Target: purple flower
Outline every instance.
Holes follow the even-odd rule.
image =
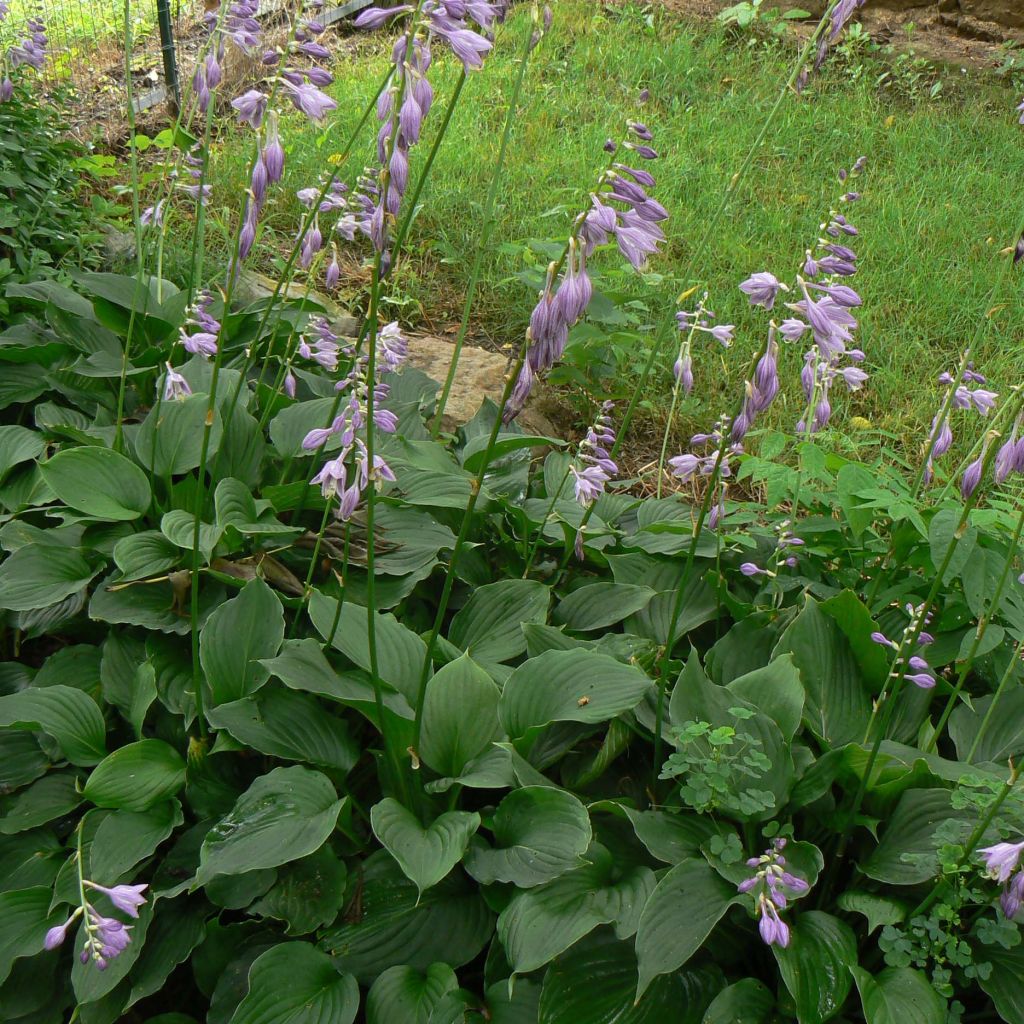
[[[313,121],[321,121],[329,111],[337,108],[337,103],[318,88],[310,83],[303,83],[297,86],[284,79],[284,84],[295,107]]]
[[[231,105],[238,113],[238,123],[249,123],[252,128],[258,130],[262,124],[268,101],[268,96],[258,90],[252,89],[231,101]]]
[[[960,489],[962,497],[966,500],[973,495],[980,483],[982,475],[984,463],[984,453],[968,465],[962,478]]]
[[[927,673],[919,673],[907,674],[903,677],[921,689],[931,689],[935,687],[936,681],[934,677]]]
[[[768,571],[751,562],[744,562],[739,567],[742,574],[747,577],[753,577],[761,575],[768,575]],[[757,882],[757,878],[753,878],[748,881],[748,889],[753,887]],[[748,891],[741,887],[739,891],[743,892]]]
[[[762,940],[768,945],[777,945],[785,949],[790,943],[790,931],[788,925],[779,917],[778,912],[773,902],[763,894],[759,898],[758,908],[759,918],[759,930]]]
[[[121,884],[110,888],[85,880],[84,885],[93,890],[100,892],[107,896],[116,908],[134,918],[138,918],[138,908],[145,904],[146,900],[142,893],[148,888],[148,884],[130,885]],[[120,922],[114,922],[121,927]]]
[[[163,395],[165,401],[180,400],[185,398],[192,394],[191,388],[185,378],[174,370],[169,361],[166,365],[166,372]]]
[[[1012,920],[1020,910],[1024,900],[1024,871],[1017,873],[1005,888],[1000,897],[1000,901],[1003,912],[1007,918]]]
[[[272,183],[280,181],[283,175],[285,155],[279,136],[277,113],[271,110],[267,116],[267,127],[265,143],[261,153],[261,159],[267,173],[268,180]]]
[[[783,285],[769,272],[757,272],[739,285],[740,290],[748,295],[751,306],[759,305],[769,311],[773,308],[777,296]]]
[[[985,863],[985,869],[989,876],[1001,883],[1005,883],[1017,868],[1024,849],[1024,841],[1017,843],[1000,842],[992,846],[979,849],[978,853],[984,857]]]
[[[692,369],[692,360],[689,350],[685,352],[681,352],[673,367],[673,374],[684,393],[688,395],[692,392],[694,381]]]
[[[353,24],[358,28],[373,30],[380,28],[391,18],[413,10],[412,5],[405,4],[388,8],[371,7],[365,10],[356,17]]]
[[[795,342],[809,329],[809,325],[802,321],[794,318],[789,318],[784,320],[779,327],[779,331],[788,342]]]

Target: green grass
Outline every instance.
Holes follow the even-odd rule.
[[[644,280],[631,274],[628,289],[644,322],[663,322],[680,290],[696,283],[708,289],[720,321],[738,324],[736,344],[725,360],[713,342],[696,354],[697,388],[683,415],[687,423],[712,419],[724,406],[723,389],[736,387],[766,325],[762,312],[750,310],[736,285],[752,272],[767,269],[791,280],[838,190],[837,170],[864,153],[870,160],[856,214],[862,269],[855,282],[864,299],[860,340],[873,379],[836,419],[863,415],[879,428],[912,439],[925,428],[936,400],[935,376],[954,362],[992,305],[998,310],[975,359],[1001,390],[1019,380],[1024,320],[1018,272],[991,304],[987,297],[1021,213],[1024,138],[1012,112],[1019,98],[995,80],[960,81],[954,69],[940,99],[912,99],[899,90],[877,91],[876,68],[858,76],[834,61],[803,98],[789,98],[690,281],[681,278],[696,242],[759,130],[795,55],[792,44],[771,47],[730,38],[719,28],[656,17],[651,25],[641,9],[603,10],[594,0],[562,0],[554,29],[531,58],[494,233],[474,316],[475,331],[500,344],[521,339],[535,295],[517,276],[530,262],[526,239],[564,239],[569,221],[605,159],[601,146],[607,136],[619,136],[644,86],[652,95],[641,116],[654,130],[658,150],[656,197],[670,210],[669,243]],[[518,13],[504,29],[484,70],[471,78],[435,167],[411,240],[412,251],[393,283],[398,314],[416,326],[436,327],[457,317],[479,232],[479,213],[490,178],[525,16]],[[336,65],[338,114],[320,137],[289,119],[288,192],[316,181],[357,120],[384,67],[391,41],[379,36],[361,41]],[[238,195],[248,151],[228,140],[213,184],[218,195]],[[432,77],[438,101],[428,123],[436,128],[459,68],[438,46]],[[295,228],[295,202],[285,197],[270,212],[262,259]],[[790,427],[797,417],[799,352],[785,353],[789,400],[772,414]],[[608,387],[617,395],[629,395],[645,341],[642,332],[631,332],[632,357]],[[657,420],[671,381],[664,371],[648,397],[650,417]],[[367,133],[346,176],[371,159],[372,136]],[[611,250],[596,261],[599,273],[622,263]],[[415,153],[422,162],[430,141],[429,130]]]

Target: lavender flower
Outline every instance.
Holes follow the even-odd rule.
[[[78,906],[62,924],[49,929],[44,939],[44,949],[49,950],[57,949],[65,940],[70,926],[81,917],[84,925],[85,939],[80,955],[81,963],[86,964],[92,961],[98,970],[105,970],[111,960],[120,955],[131,942],[131,927],[115,918],[101,915],[88,900],[83,900],[82,905]],[[134,918],[138,918],[138,910],[146,901],[142,893],[148,888],[147,884],[107,887],[99,885],[87,879],[80,878],[83,890],[87,889],[99,892],[107,896],[116,908]]]
[[[618,467],[611,457],[610,451],[616,440],[610,415],[614,403],[605,402],[585,437],[580,443],[576,459],[569,467],[574,480],[574,499],[584,508],[590,508],[605,491],[607,483],[618,473]],[[577,531],[574,547],[577,558],[581,560],[584,556],[583,533],[582,528]]]
[[[786,287],[769,272],[757,272],[739,285],[740,290],[748,295],[751,306],[759,305],[768,310],[772,310],[779,291]]]
[[[186,351],[209,358],[216,354],[221,324],[208,313],[214,297],[208,292],[203,292],[190,311],[190,315],[180,333],[180,339]],[[185,328],[199,328],[190,333]]]
[[[1019,866],[1020,859],[1024,851],[1024,841],[1017,843],[1001,842],[989,847],[979,849],[978,852],[984,856],[985,862],[985,868],[990,877],[1001,883],[1006,883]]]
[[[780,917],[778,911],[787,907],[789,897],[806,893],[810,888],[807,882],[786,870],[786,858],[781,854],[787,843],[783,837],[773,840],[772,846],[759,857],[752,858],[747,861],[747,866],[756,869],[753,875],[739,884],[737,888],[741,894],[754,893],[755,914],[759,919],[759,931],[764,942],[769,945],[787,946],[790,939],[789,927]]]
[[[188,381],[172,367],[168,361],[165,365],[167,371],[164,381],[163,397],[165,401],[182,400],[192,394]]]
[[[238,123],[248,123],[253,129],[257,130],[261,127],[266,110],[268,101],[267,95],[253,88],[230,102],[238,113]]]
[[[879,631],[872,632],[870,637],[873,642],[899,652],[903,650],[903,646],[915,633],[917,646],[924,647],[933,642],[933,637],[921,627],[928,624],[931,617],[930,613],[921,622],[922,606],[907,604],[906,611],[909,617],[909,621],[903,632],[902,642],[891,639]],[[903,678],[922,689],[931,689],[935,687],[936,680],[927,661],[919,655],[912,655],[908,658],[898,653],[892,674],[895,677],[899,675],[899,668],[906,662]],[[907,668],[914,670],[907,672]]]
[[[282,76],[282,82],[289,93],[289,97],[296,108],[312,120],[317,122],[322,121],[328,112],[337,108],[337,102],[323,92],[313,84],[306,82],[297,85]]]

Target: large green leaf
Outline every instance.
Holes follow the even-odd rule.
[[[1024,686],[1019,685],[1001,694],[998,714],[988,715],[995,698],[993,694],[973,698],[971,705],[962,704],[949,716],[948,731],[960,760],[966,761],[984,722],[986,731],[977,745],[972,758],[973,762],[997,762],[1004,765],[1008,757],[1016,757],[1024,752]]]
[[[203,446],[204,426],[210,399],[206,394],[194,394],[181,400],[167,401],[155,404],[135,435],[134,444],[136,457],[143,466],[162,477],[186,473],[199,466]],[[212,457],[218,450],[222,428],[220,416],[216,415],[212,430],[207,454]]]
[[[315,698],[275,684],[265,687],[251,696],[212,708],[206,714],[212,727],[225,730],[241,743],[263,753],[287,760],[303,762],[335,769],[343,773],[349,771],[359,758],[360,750],[343,719],[326,711]]]
[[[774,816],[787,800],[795,772],[791,752],[779,727],[774,720],[743,699],[730,688],[714,685],[701,669],[696,651],[692,652],[673,689],[669,705],[669,717],[673,726],[682,727],[688,722],[707,722],[716,727],[734,728],[738,738],[747,737],[756,742],[758,752],[766,757],[770,765],[764,774],[751,781],[756,789],[769,791],[775,795],[775,806],[751,815],[756,821]],[[789,703],[780,699],[778,712],[785,722],[792,709]],[[739,708],[747,717],[737,717],[732,711]],[[784,704],[787,710],[780,710]]]
[[[357,982],[351,975],[340,973],[327,955],[308,943],[290,942],[274,946],[255,959],[250,967],[248,992],[231,1017],[231,1024],[352,1024],[359,1009],[359,992]]]
[[[405,696],[410,705],[414,705],[418,697],[419,683],[426,656],[426,644],[418,635],[399,622],[393,615],[376,612],[374,616],[375,637],[377,654],[377,669],[380,679],[390,684]],[[360,668],[371,672],[371,665],[367,608],[350,602],[344,603],[336,629],[334,627],[338,602],[314,590],[310,597],[309,614],[314,626],[325,639],[333,633],[332,646],[343,653]]]
[[[362,983],[369,983],[389,967],[404,964],[425,972],[433,963],[442,962],[457,968],[474,959],[484,947],[493,932],[493,919],[476,886],[471,886],[459,872],[454,872],[418,900],[416,887],[406,879],[395,861],[385,850],[364,860],[360,874],[350,876],[349,906],[358,905],[358,910],[342,917],[336,927],[326,929],[321,943],[342,969],[353,972]]]
[[[717,826],[709,817],[686,811],[637,810],[625,804],[609,800],[604,800],[591,805],[589,809],[592,814],[601,811],[624,817],[630,822],[638,839],[655,859],[674,866],[686,859],[699,856],[703,843],[729,826]]]
[[[635,994],[639,1000],[656,977],[675,971],[686,963],[697,951],[737,897],[736,888],[724,880],[700,857],[681,861],[663,876],[647,901],[640,919],[636,941],[639,977]]]
[[[948,1007],[922,972],[909,968],[888,968],[875,976],[854,965],[851,970],[860,994],[866,1024],[946,1024]]]
[[[185,783],[185,764],[180,754],[161,739],[145,739],[119,748],[99,763],[91,774],[84,788],[84,797],[99,806],[124,809],[130,811],[143,811],[175,795]]]
[[[148,530],[122,538],[114,547],[113,556],[124,581],[129,581],[162,574],[177,565],[183,556],[182,550],[165,537],[160,531]]]
[[[880,841],[859,867],[867,876],[883,882],[899,885],[912,885],[921,883],[936,876],[939,870],[938,849],[942,842],[935,836],[941,824],[950,819],[965,821],[970,820],[970,814],[964,810],[954,810],[951,804],[951,793],[944,789],[911,789],[902,794],[894,812],[887,819]]]
[[[788,947],[772,946],[783,980],[795,1003],[797,1017],[800,1024],[819,1024],[832,1018],[841,1010],[852,985],[850,970],[857,965],[858,954],[856,938],[851,928],[844,922],[828,914],[817,911],[810,911],[800,915],[790,927],[791,937]]]
[[[398,801],[392,798],[385,798],[371,809],[370,819],[374,834],[395,859],[404,873],[416,886],[420,894],[440,882],[462,859],[471,839],[480,826],[480,815],[474,812],[452,811],[445,813],[423,828],[417,818]]]
[[[719,973],[712,969],[674,972],[655,979],[641,1000],[636,1000],[637,961],[631,943],[618,940],[610,929],[602,928],[578,943],[550,966],[545,974],[540,1002],[538,1024],[701,1024],[703,1014],[722,984]]]
[[[822,741],[834,746],[862,741],[870,718],[870,699],[864,686],[862,673],[845,635],[836,621],[823,613],[815,600],[807,596],[804,608],[782,636],[774,652],[776,658],[785,653],[791,653],[795,664],[800,671],[806,695],[804,719],[810,730]]]
[[[499,717],[511,737],[522,737],[532,729],[558,721],[593,723],[605,721],[635,707],[653,686],[643,671],[607,656],[580,649],[564,651],[548,651],[518,667],[505,683],[499,707]]]
[[[1024,1019],[1024,945],[1020,945],[1008,950],[998,946],[985,945],[983,949],[983,959],[991,963],[992,969],[988,977],[979,979],[979,984],[991,999],[1000,1017],[1008,1024],[1016,1024]]]
[[[488,664],[506,662],[526,651],[526,640],[521,628],[523,623],[540,623],[546,620],[550,596],[550,589],[537,581],[511,579],[476,588],[466,605],[453,617],[447,640],[479,662]]]
[[[56,544],[30,543],[9,555],[0,566],[0,608],[12,611],[27,611],[49,607],[83,590],[99,571],[90,567],[79,550]]]
[[[943,577],[943,583],[947,583],[957,577],[969,561],[977,545],[978,529],[969,525],[963,531],[959,529],[961,510],[957,508],[944,508],[935,513],[929,524],[928,535],[932,561],[937,572],[952,548],[952,555]]]
[[[51,772],[9,798],[0,800],[0,835],[14,835],[43,825],[74,810],[82,800],[78,789],[79,777],[77,771],[62,772]]]
[[[429,965],[425,972],[405,965],[397,965],[383,972],[373,984],[367,996],[366,1011],[367,1024],[429,1024],[432,1012],[444,996],[459,986],[455,973],[449,965],[442,963]]]
[[[66,757],[73,764],[85,767],[95,765],[106,756],[105,736],[106,723],[95,701],[80,689],[59,684],[45,687],[30,687],[17,693],[0,697],[0,726],[37,730],[47,733],[55,739]]]
[[[538,887],[518,892],[498,917],[498,933],[512,969],[518,973],[528,973],[546,964],[600,925],[613,923],[619,938],[627,938],[635,932],[642,910],[655,886],[655,875],[648,867],[638,866],[617,870],[612,855],[603,847],[593,843],[583,866]]]
[[[703,1017],[702,1024],[766,1024],[775,1005],[775,997],[762,982],[754,978],[746,978],[725,988],[714,998]]]
[[[162,901],[147,932],[145,945],[131,973],[131,990],[125,1009],[163,989],[174,968],[186,960],[202,940],[205,934],[208,908],[204,901],[181,896],[173,900]]]
[[[196,886],[222,874],[234,875],[263,868],[275,867],[309,855],[319,848],[333,831],[343,804],[329,779],[322,773],[295,766],[277,768],[256,780],[238,799],[231,811],[214,826],[203,841]]]
[[[248,908],[248,913],[285,921],[289,935],[303,935],[334,921],[344,901],[347,873],[345,863],[337,858],[328,843],[308,856],[281,867],[277,872],[277,879],[268,891]]]
[[[42,435],[24,427],[13,425],[0,426],[0,482],[14,466],[37,458],[45,450],[45,443]]]
[[[0,982],[4,981],[10,973],[16,959],[37,954],[43,949],[43,942],[48,929],[60,923],[65,918],[64,908],[50,909],[52,890],[50,886],[43,885],[0,893]]]
[[[782,655],[767,665],[732,680],[728,685],[728,689],[756,707],[778,725],[787,742],[791,742],[800,725],[804,708],[805,694],[800,674],[790,655]]]
[[[655,596],[656,592],[648,587],[606,581],[588,584],[572,592],[559,602],[553,616],[553,623],[565,625],[570,630],[585,632],[606,628],[643,609]]]
[[[491,848],[480,838],[468,849],[465,859],[466,870],[482,884],[510,882],[522,888],[540,885],[580,865],[582,855],[590,844],[592,836],[590,821],[586,809],[575,796],[562,790],[537,786],[531,786],[513,791],[502,800],[488,825],[494,836],[495,845]]]
[[[442,667],[430,681],[425,694],[419,754],[423,762],[443,776],[459,776],[468,763],[483,752],[493,740],[502,735],[498,719],[499,690],[489,675],[466,655]]]
[[[277,654],[284,636],[284,614],[280,601],[274,592],[261,578],[250,580],[237,596],[220,605],[210,616],[200,633],[200,658],[214,706],[239,700],[257,691],[269,677],[269,670],[260,663],[260,659],[268,659]]]
[[[120,880],[123,875],[152,854],[172,833],[174,829],[182,824],[183,817],[180,805],[174,800],[158,804],[144,811],[116,810],[104,817],[95,832],[90,848],[88,864],[89,878],[101,884],[110,885]]]
[[[76,510],[104,520],[123,521],[138,519],[148,510],[152,500],[151,488],[145,473],[126,457],[110,449],[91,446],[84,446],[63,451],[39,466],[43,479],[61,502]]]

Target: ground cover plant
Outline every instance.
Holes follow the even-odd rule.
[[[208,45],[159,175],[147,176],[130,149],[137,264],[131,274],[84,272],[7,289],[14,322],[0,337],[4,421],[0,428],[0,608],[5,616],[0,674],[0,1003],[5,1021],[331,1022],[856,1022],[1021,1021],[1024,818],[1016,759],[1024,749],[1020,380],[986,373],[976,358],[994,298],[1018,279],[1023,223],[1010,226],[962,350],[928,386],[932,412],[906,463],[844,456],[826,442],[844,392],[869,387],[874,355],[860,339],[873,163],[855,150],[834,173],[801,243],[756,269],[696,283],[655,317],[670,327],[637,354],[641,384],[619,403],[594,394],[587,433],[575,443],[524,434],[516,419],[539,379],[561,365],[571,330],[613,299],[594,284],[621,267],[649,274],[672,233],[674,212],[660,197],[661,134],[638,92],[635,115],[599,133],[603,162],[582,170],[500,396],[451,435],[441,429],[449,387],[405,366],[410,342],[381,306],[430,182],[409,172],[430,122],[459,115],[458,92],[434,94],[434,64],[486,77],[494,50],[516,49],[519,73],[495,97],[504,113],[479,206],[481,244],[466,282],[462,343],[503,189],[520,97],[559,11],[431,0],[361,14],[360,27],[389,31],[393,48],[378,91],[336,151],[371,154],[365,171],[329,161],[303,187],[297,228],[274,295],[241,307],[232,297],[289,160],[290,132],[320,131],[333,106],[317,10],[294,7],[285,44],[264,54],[265,78],[237,96],[218,95],[228,47],[264,52],[254,1],[238,0],[210,12]],[[741,294],[757,331],[742,379],[682,451],[663,442],[660,475],[698,487],[641,499],[617,467],[646,383],[666,375],[676,410],[718,373],[718,351],[745,330],[722,317],[718,292]],[[215,292],[206,247],[222,106],[249,143],[249,165]],[[342,251],[366,260],[370,279],[353,338],[315,295],[281,300],[297,271],[331,293],[342,287]],[[814,80],[857,5],[839,0],[826,11],[779,86],[777,111]],[[160,275],[169,237],[192,237],[190,266],[176,282]],[[758,154],[755,149],[721,191],[737,195]],[[764,428],[766,413],[787,403],[786,430]],[[706,226],[710,245],[728,207],[721,201]],[[281,117],[290,105],[315,127]]]

